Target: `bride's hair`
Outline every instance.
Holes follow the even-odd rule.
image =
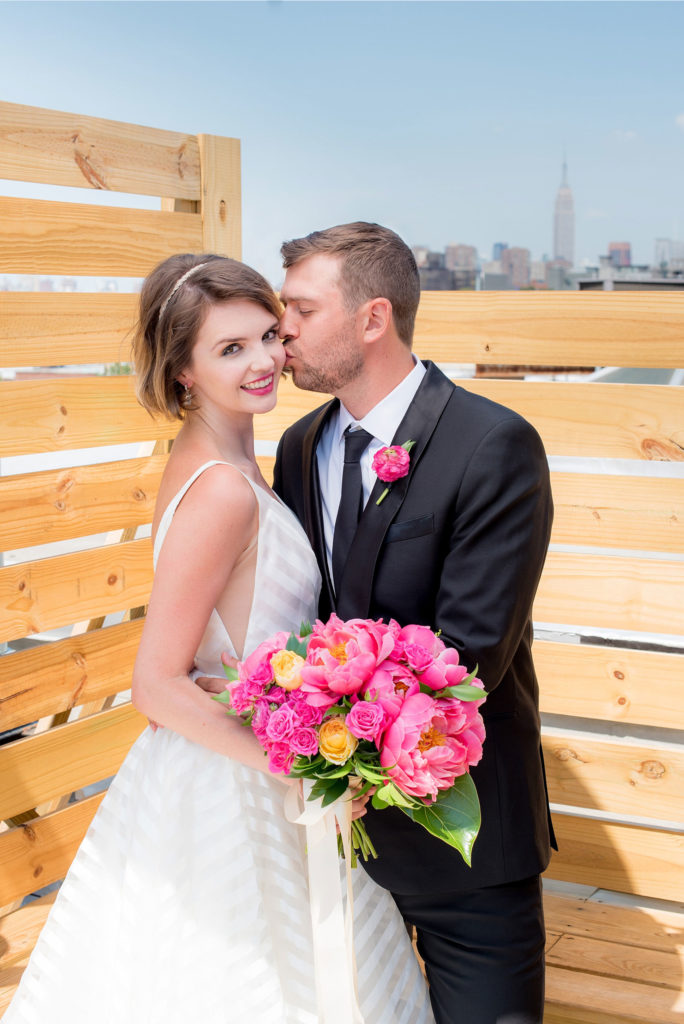
[[[218,303],[241,299],[254,302],[279,319],[282,314],[282,308],[276,294],[263,276],[239,261],[213,254],[177,254],[163,261],[144,280],[140,296],[139,317],[132,343],[138,401],[152,414],[161,414],[169,418],[184,419],[184,388],[176,378],[188,367],[199,329],[210,307]]]

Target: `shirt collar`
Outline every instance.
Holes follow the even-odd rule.
[[[356,420],[341,402],[339,408],[336,435],[337,443],[341,442],[345,430],[352,423],[359,425],[384,445],[389,446],[417,391],[426,370],[422,362],[414,357],[414,367],[402,381],[360,420]]]

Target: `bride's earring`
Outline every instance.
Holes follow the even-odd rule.
[[[189,409],[192,407],[193,397],[189,386],[186,382],[183,386],[185,390],[181,400],[181,404],[185,409]]]

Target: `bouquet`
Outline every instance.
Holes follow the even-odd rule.
[[[342,620],[334,613],[326,623],[303,624],[298,634],[281,632],[263,642],[235,669],[225,668],[230,681],[224,693],[215,698],[251,727],[265,751],[271,772],[315,780],[308,799],[321,798],[323,807],[340,798],[352,784],[352,797],[373,790],[372,805],[378,809],[395,806],[431,833],[459,850],[468,866],[480,823],[479,799],[468,769],[480,761],[485,732],[479,709],[486,696],[482,682],[459,663],[458,652],[448,647],[428,627],[362,619]],[[366,858],[377,855],[361,820],[352,821],[352,849]]]

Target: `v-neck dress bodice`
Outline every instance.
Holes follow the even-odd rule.
[[[284,784],[277,779],[214,752],[169,729],[146,729],[133,745],[109,789],[73,862],[2,1024],[300,1024],[325,1024],[317,1014],[304,829],[284,819]],[[354,873],[355,944],[360,1000],[365,1024],[434,1024],[426,988],[395,902],[359,867]],[[256,571],[245,645],[246,654],[275,631],[296,629],[305,618],[314,621],[320,580],[315,558],[295,517],[278,499],[250,480],[258,502]],[[203,674],[223,676],[220,653],[231,646],[227,628],[214,611],[198,649],[196,663]],[[155,542],[155,563],[179,503],[200,474],[215,462],[200,467],[175,496],[162,516]]]

